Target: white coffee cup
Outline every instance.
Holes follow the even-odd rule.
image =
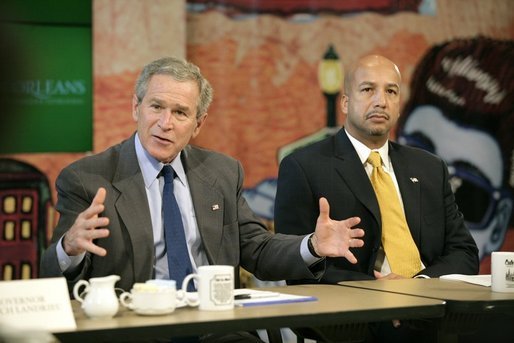
[[[130,292],[125,292],[120,295],[120,300],[121,304],[139,314],[144,315],[155,315],[172,313],[175,310],[177,301],[177,293],[174,281],[167,280],[165,284],[151,282],[144,283],[135,283]]]
[[[502,251],[500,252],[492,252],[491,259],[491,281],[492,291],[497,292],[514,292],[514,252],[508,252]]]
[[[185,294],[184,299],[187,304],[191,306],[199,306],[200,310],[216,311],[221,310],[228,310],[234,308],[234,267],[226,265],[209,265],[198,267],[198,273],[187,275],[182,284],[182,290]],[[194,278],[198,291],[198,295],[196,298],[187,292],[187,286]]]

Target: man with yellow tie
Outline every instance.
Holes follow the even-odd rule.
[[[479,270],[478,250],[457,206],[450,186],[447,168],[443,160],[422,150],[400,145],[389,140],[390,131],[395,127],[400,114],[400,96],[401,76],[398,67],[384,56],[370,55],[361,58],[347,70],[341,105],[345,118],[344,127],[334,136],[294,152],[283,159],[280,166],[275,206],[275,228],[279,233],[300,234],[310,233],[319,213],[318,200],[322,196],[329,200],[331,217],[339,220],[352,217],[359,217],[361,221],[359,225],[365,232],[364,247],[353,251],[359,262],[353,265],[340,258],[326,258],[326,271],[320,283],[336,283],[341,281],[385,278],[437,277],[441,275],[454,273],[467,274],[477,274]]]

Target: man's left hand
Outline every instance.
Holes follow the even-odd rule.
[[[320,198],[319,203],[320,213],[317,222],[315,231],[312,240],[313,246],[316,252],[319,256],[336,257],[344,257],[353,264],[357,263],[357,259],[349,249],[352,248],[362,247],[365,243],[359,238],[364,236],[364,230],[353,227],[361,222],[359,217],[352,217],[340,221],[332,220],[329,216],[330,207],[326,198]]]

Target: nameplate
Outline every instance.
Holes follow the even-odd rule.
[[[66,280],[65,278],[47,278],[43,279],[16,280],[10,281],[0,281],[0,324],[16,329],[35,330],[54,332],[68,331],[76,329],[76,323],[74,318],[68,291]]]

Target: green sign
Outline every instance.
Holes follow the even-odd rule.
[[[8,113],[1,113],[5,119],[0,138],[0,153],[74,152],[92,151],[93,120],[92,115],[92,42],[90,26],[43,25],[33,24],[10,24],[8,28],[9,35],[17,44],[19,57],[16,67],[19,72],[2,83],[2,92],[9,104],[6,106]]]

